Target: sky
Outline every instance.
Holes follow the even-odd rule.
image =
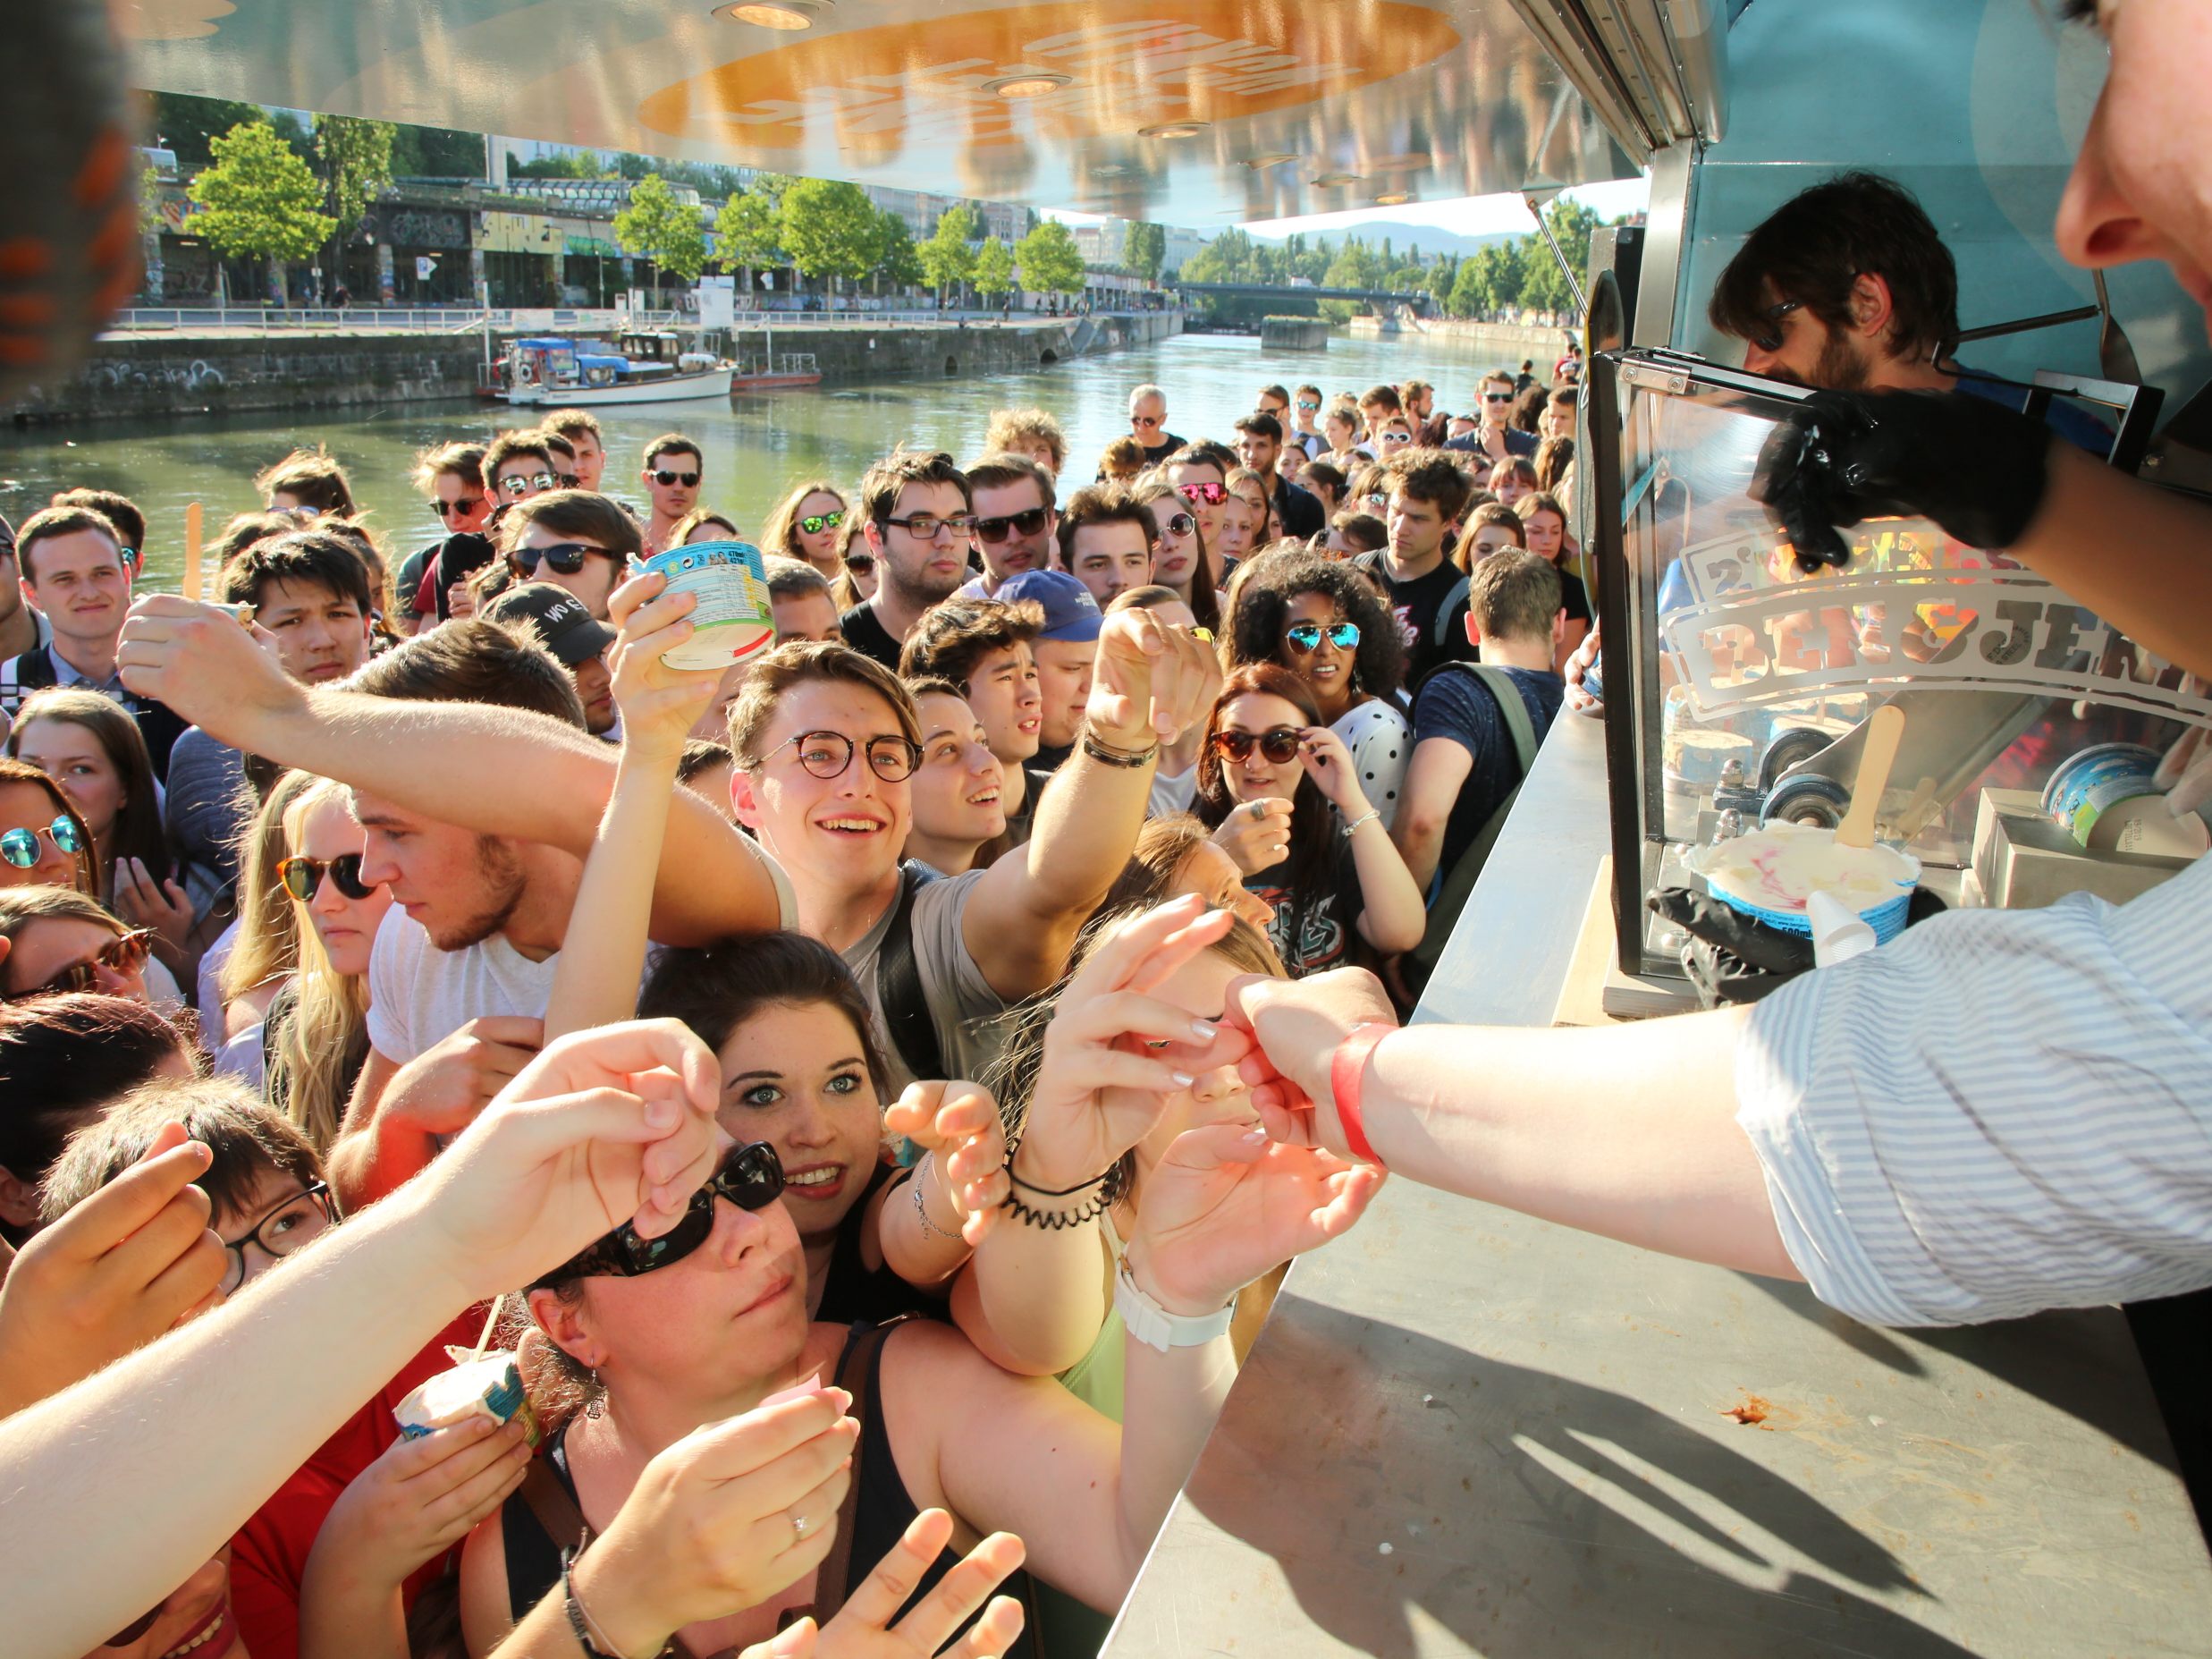
[[[1519,195],[1505,194],[1376,207],[1250,223],[1241,228],[1258,234],[1279,237],[1296,233],[1346,229],[1373,222],[1438,226],[1468,236],[1496,232],[1527,232],[1534,227]],[[1647,200],[1648,181],[1640,178],[1578,187],[1563,193],[1586,204],[1606,219],[1642,209]],[[1100,216],[1044,208],[1043,216],[1073,224],[1099,223]]]

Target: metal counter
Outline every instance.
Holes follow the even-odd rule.
[[[1870,1329],[1822,1308],[1802,1287],[1687,1264],[1397,1181],[1348,1238],[1299,1261],[1103,1652],[1110,1656],[1482,1655],[1509,1659],[1679,1656],[2202,1655],[2212,1651],[2212,1570],[2133,1347],[2117,1312],[2094,1309],[1972,1329],[1917,1333]],[[1521,1024],[1549,1021],[1607,838],[1598,724],[1562,715],[1468,908],[1422,1017]]]

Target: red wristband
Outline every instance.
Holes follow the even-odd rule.
[[[1348,1152],[1364,1163],[1383,1167],[1364,1134],[1360,1105],[1360,1096],[1364,1071],[1372,1050],[1385,1037],[1401,1028],[1379,1020],[1357,1026],[1338,1046],[1332,1059],[1330,1082],[1335,1108]]]

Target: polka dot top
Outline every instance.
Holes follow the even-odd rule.
[[[1373,698],[1357,706],[1332,724],[1331,728],[1344,741],[1355,762],[1361,787],[1370,804],[1380,811],[1385,829],[1392,826],[1412,750],[1411,731],[1405,717],[1389,698]]]

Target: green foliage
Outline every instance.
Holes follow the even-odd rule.
[[[1084,287],[1085,264],[1068,225],[1057,220],[1045,220],[1021,239],[1013,250],[1024,289],[1038,292],[1078,292]]]
[[[161,196],[162,178],[157,169],[149,163],[141,168],[139,188],[139,228],[142,234],[156,235],[161,232],[165,224],[161,212]]]
[[[181,172],[187,175],[212,163],[211,140],[241,125],[267,121],[258,106],[238,101],[158,92],[152,95],[151,131],[160,143],[176,153]]]
[[[563,156],[541,157],[526,162],[517,159],[511,151],[508,156],[507,174],[511,179],[563,180],[593,181],[617,176],[612,169],[604,165],[593,151],[578,150]]]
[[[705,229],[698,208],[678,201],[663,178],[649,174],[634,185],[629,205],[614,217],[612,227],[617,243],[628,252],[648,256],[663,272],[672,273],[684,282],[695,281],[704,268],[706,254]]]
[[[328,114],[318,117],[315,136],[316,153],[328,193],[327,206],[340,236],[347,235],[361,222],[369,201],[391,182],[394,128],[390,123]]]
[[[1147,283],[1158,280],[1165,254],[1165,229],[1154,222],[1139,222],[1130,224],[1124,244],[1122,266],[1128,274]]]
[[[731,193],[715,216],[714,231],[718,244],[715,264],[723,272],[747,271],[781,259],[779,205],[777,196],[764,188],[764,181],[757,181],[753,190]]]
[[[902,216],[886,210],[879,213],[879,250],[877,270],[880,277],[899,288],[925,282],[926,275],[910,230]]]
[[[971,281],[980,293],[990,297],[1008,292],[1014,287],[1015,266],[1013,256],[1000,239],[994,234],[984,241],[976,257]]]
[[[917,252],[926,280],[938,290],[941,303],[946,289],[973,278],[977,255],[971,244],[980,228],[975,214],[965,205],[956,205],[940,216],[930,237],[919,245]]]
[[[874,267],[882,251],[880,222],[876,209],[859,186],[842,181],[800,179],[793,182],[781,196],[780,241],[794,266],[806,275],[857,280]]]
[[[485,172],[485,152],[483,136],[452,130],[400,123],[395,128],[390,165],[394,177],[481,179]]]
[[[277,135],[295,154],[312,166],[317,159],[313,135],[296,115],[288,111],[280,111],[273,118],[264,114],[260,118],[270,123]]]
[[[200,172],[189,187],[189,198],[205,211],[194,220],[194,228],[224,254],[289,261],[310,257],[333,232],[336,221],[319,210],[325,190],[307,165],[265,120],[241,123],[210,141],[212,165]]]

